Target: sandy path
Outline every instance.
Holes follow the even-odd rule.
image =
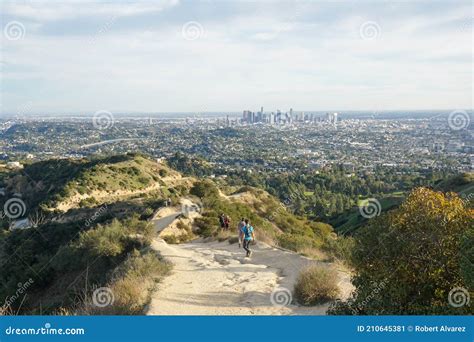
[[[280,250],[259,242],[253,249],[254,253],[251,259],[244,258],[244,252],[236,244],[230,245],[227,241],[206,243],[200,240],[180,245],[169,245],[159,238],[153,242],[152,247],[174,264],[173,273],[165,279],[153,297],[146,314],[151,315],[280,315],[305,314],[318,315],[325,314],[328,305],[307,308],[288,303],[289,292],[278,292],[281,296],[271,293],[276,289],[285,288],[292,292],[295,280],[299,272],[304,266],[316,262],[292,252]],[[349,273],[339,270],[341,298],[346,298],[352,289]],[[282,303],[287,305],[279,306],[271,303]]]

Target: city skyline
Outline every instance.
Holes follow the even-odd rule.
[[[60,3],[54,1],[2,3],[1,68],[1,113],[45,113],[86,112],[90,114],[100,110],[115,112],[241,112],[243,103],[248,108],[270,107],[285,109],[291,104],[307,111],[390,110],[457,109],[468,110],[472,109],[472,9],[469,1],[456,1],[451,3],[419,1],[343,3],[299,1],[284,1],[273,7],[271,3],[225,2],[208,2],[175,1],[141,1],[112,3],[95,1]]]

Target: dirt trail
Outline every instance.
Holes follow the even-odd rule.
[[[160,288],[154,295],[147,311],[147,315],[310,315],[324,315],[328,306],[302,307],[289,303],[295,280],[300,270],[309,264],[317,262],[292,252],[277,249],[260,242],[253,246],[254,253],[250,259],[244,257],[244,252],[235,244],[230,245],[227,241],[221,242],[206,242],[199,240],[180,245],[169,245],[158,237],[151,246],[174,264],[173,273],[160,284]],[[352,289],[349,273],[341,269],[338,273],[340,281],[341,297],[346,299]]]

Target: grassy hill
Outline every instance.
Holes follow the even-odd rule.
[[[446,192],[454,192],[458,193],[462,197],[466,197],[474,193],[474,173],[466,173],[444,180],[440,182],[435,185],[435,190]]]
[[[344,259],[346,258],[352,242],[350,238],[337,237],[330,225],[320,222],[316,222],[294,215],[278,200],[263,190],[251,187],[224,187],[220,188],[211,180],[198,181],[190,191],[190,193],[199,197],[203,204],[202,218],[197,219],[196,222],[199,234],[205,237],[212,237],[222,240],[230,238],[229,242],[235,242],[235,227],[241,218],[248,218],[256,230],[256,238],[269,244],[298,252],[302,254],[324,260],[331,260],[335,258]],[[230,235],[219,228],[218,217],[222,212],[230,217],[232,229]]]
[[[474,199],[474,173],[466,173],[445,179],[434,185],[434,190],[445,192],[456,192],[460,197],[473,203]],[[368,219],[360,215],[359,207],[357,206],[327,221],[334,227],[334,228],[337,233],[342,234],[351,234],[361,227],[368,223]],[[405,194],[401,192],[397,192],[378,199],[381,209],[381,213],[397,208],[402,203],[405,198]],[[365,199],[360,199],[358,205],[363,205]]]
[[[25,166],[24,170],[10,173],[3,181],[6,189],[6,197],[15,194],[20,194],[30,213],[38,209],[49,210],[57,209],[64,211],[73,208],[92,206],[106,202],[119,197],[123,198],[146,192],[154,191],[161,192],[163,196],[170,195],[165,193],[166,183],[163,178],[168,179],[181,176],[178,173],[165,166],[138,154],[126,154],[117,156],[75,160],[63,159],[42,161]]]
[[[39,211],[47,214],[30,229],[9,231],[0,228],[0,298],[9,305],[0,307],[0,313],[80,313],[139,314],[147,302],[147,294],[166,273],[170,267],[149,249],[154,233],[147,219],[170,198],[176,204],[181,197],[197,196],[202,205],[201,216],[194,221],[194,233],[205,238],[223,240],[235,243],[235,227],[241,217],[249,218],[256,231],[257,239],[278,247],[292,250],[321,260],[348,259],[353,247],[353,239],[337,235],[329,224],[312,221],[292,213],[277,199],[264,190],[247,186],[230,186],[222,180],[187,178],[165,165],[138,154],[75,160],[50,160],[26,165],[24,170],[3,172],[1,181],[6,193],[0,200],[1,207],[7,199],[20,194],[27,207],[27,216]],[[98,312],[89,300],[95,289],[105,286],[114,290],[114,294],[120,294],[115,305]],[[442,189],[454,189],[467,196],[472,192],[472,174],[441,182],[436,186]],[[334,219],[337,227],[356,227],[366,224],[357,207],[349,213]],[[404,195],[395,193],[379,200],[384,210],[397,207]],[[232,229],[230,233],[221,231],[217,217],[222,213],[230,215]],[[3,218],[0,227],[7,228],[10,220]]]
[[[188,187],[181,183],[180,175],[166,166],[140,155],[134,154],[87,160],[50,160],[29,165],[22,171],[8,173],[4,180],[7,195],[2,197],[3,202],[16,192],[21,194],[27,208],[27,215],[44,209],[47,213],[33,228],[13,231],[0,228],[0,297],[5,303],[0,309],[0,314],[24,313],[47,314],[62,312],[79,313],[139,314],[147,301],[146,295],[170,267],[148,248],[155,233],[147,219],[168,199],[176,199],[187,191]],[[95,289],[104,286],[112,288],[117,298],[116,303],[100,312],[89,301]],[[64,213],[56,210],[60,204],[79,195],[86,195],[93,199],[86,204],[78,202]],[[2,227],[8,228],[8,218],[4,217]]]
[[[146,294],[169,268],[149,247],[154,234],[147,219],[170,198],[175,204],[182,196],[198,196],[203,206],[202,217],[195,221],[195,233],[204,237],[234,242],[235,226],[241,217],[249,218],[256,229],[258,240],[325,260],[343,256],[351,241],[337,238],[329,225],[310,221],[292,214],[274,197],[262,190],[250,187],[229,187],[210,180],[185,178],[167,166],[137,154],[117,156],[78,160],[51,160],[27,165],[24,170],[8,174],[4,181],[7,191],[7,198],[15,192],[21,193],[29,212],[43,210],[49,214],[33,228],[24,230],[0,230],[0,298],[4,298],[9,305],[2,308],[4,312],[39,313],[92,313],[131,314],[140,313],[147,301]],[[90,302],[94,289],[105,286],[113,289],[116,296],[120,293],[121,302],[100,312]],[[222,232],[219,228],[217,218],[222,211],[232,217],[232,234]],[[16,296],[19,284],[29,284],[25,296]],[[66,211],[58,211],[66,203],[70,204]]]

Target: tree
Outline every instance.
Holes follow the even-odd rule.
[[[219,194],[218,190],[216,186],[212,181],[208,180],[206,180],[202,181],[196,182],[190,191],[190,194],[194,195],[202,199],[211,197],[218,198]]]
[[[349,301],[335,304],[329,312],[337,314],[463,314],[473,313],[473,307],[466,304],[458,307],[450,305],[449,296],[453,289],[462,288],[466,300],[472,285],[473,266],[471,256],[474,243],[474,213],[455,193],[444,194],[424,188],[416,188],[399,208],[372,220],[355,235],[355,246],[352,258],[352,264],[356,271],[353,281],[356,289]]]

